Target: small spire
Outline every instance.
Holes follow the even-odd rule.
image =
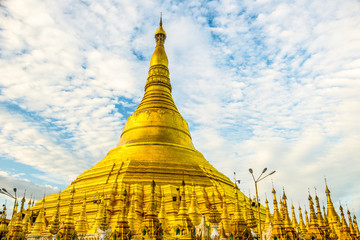
[[[165,226],[166,224],[166,217],[165,204],[165,200],[164,200],[165,198],[164,191],[160,191],[161,199],[161,203],[159,212],[158,217],[159,220],[162,225]]]
[[[291,208],[292,210],[292,226],[295,230],[296,229],[298,228],[298,224],[295,213],[295,209],[293,205],[293,203]]]
[[[212,192],[212,199],[213,203],[211,205],[211,209],[209,218],[209,222],[213,224],[218,224],[221,220],[221,216],[217,209],[215,201],[215,197],[214,190]]]
[[[359,235],[360,237],[360,232],[359,231],[357,222],[356,217],[357,216],[353,215],[353,223],[354,229],[358,237]]]
[[[349,224],[350,234],[352,235],[356,235],[355,228],[354,230],[353,222],[351,216],[351,214],[347,206],[347,211]]]
[[[300,205],[299,206],[299,226],[301,231],[302,231],[305,235],[307,231],[306,226],[303,220],[302,213]]]
[[[287,199],[287,197],[285,193],[285,189],[283,185],[283,195],[282,199],[285,200]]]
[[[326,188],[325,192],[327,196],[330,196],[330,190],[328,188],[326,176],[325,178],[324,176]]]
[[[268,202],[269,204],[267,197],[267,195],[265,199],[266,208],[265,221],[264,225],[265,225],[264,227],[266,231],[270,226],[271,224],[271,216],[269,207]]]
[[[195,185],[193,184],[192,188],[192,192],[190,205],[189,210],[188,212],[189,216],[194,224],[195,225],[197,226],[198,225],[201,223],[201,213],[197,203],[197,198],[195,190]]]
[[[86,233],[88,229],[88,225],[86,211],[86,191],[85,193],[82,206],[79,217],[75,225],[75,229],[78,234],[86,234]]]
[[[310,227],[309,218],[308,217],[308,213],[305,207],[305,218],[307,229],[311,228]]]
[[[129,210],[128,216],[127,217],[129,226],[131,230],[134,230],[135,226],[135,222],[136,216],[135,210],[136,198],[135,190],[133,187],[131,197],[131,204]]]
[[[55,213],[52,218],[52,219],[48,228],[48,232],[54,235],[58,232],[60,225],[60,221],[59,217],[60,211],[60,202],[61,198],[60,193],[58,195],[56,209]]]
[[[341,214],[341,233],[342,235],[350,237],[350,229],[347,224],[345,218],[343,211],[343,208],[340,201],[339,200],[340,204],[340,207],[339,207]]]
[[[162,28],[162,11],[160,14],[160,24],[159,24]]]

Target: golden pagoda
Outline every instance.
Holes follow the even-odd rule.
[[[340,208],[341,216],[341,224],[340,235],[339,240],[352,240],[350,229],[347,224],[345,218],[343,211],[343,209],[341,205],[340,204],[339,210]]]
[[[280,240],[285,239],[285,236],[286,234],[283,221],[279,211],[278,205],[276,197],[276,192],[274,188],[272,189],[273,197],[273,205],[274,211],[272,225],[270,231],[270,239],[275,239],[275,238]]]
[[[283,188],[283,198],[282,196],[283,202],[283,210],[284,226],[284,230],[286,233],[286,238],[295,239],[299,236],[296,235],[298,235],[294,228],[290,218],[289,215],[287,204],[287,197],[285,193],[285,191]]]
[[[326,178],[325,180],[326,188],[325,192],[327,197],[327,218],[330,228],[334,230],[337,236],[339,236],[340,235],[341,225],[340,219],[338,214],[335,209],[330,195],[330,191],[327,185]]]
[[[304,238],[307,232],[307,229],[302,216],[302,213],[300,205],[299,206],[299,224],[300,234],[299,232],[300,237],[303,237]]]
[[[7,209],[5,204],[3,204],[3,207],[0,218],[0,239],[1,239],[6,236],[6,235],[8,231],[8,225],[6,223],[6,211]],[[356,221],[356,219],[353,220]]]
[[[220,215],[222,236],[230,236],[232,229],[230,225],[230,219],[236,205],[247,199],[239,190],[236,197],[230,179],[215,169],[193,145],[187,122],[183,118],[179,112],[172,98],[167,56],[165,51],[164,44],[167,36],[160,17],[160,24],[155,34],[156,46],[150,61],[150,65],[143,98],[135,111],[128,119],[123,129],[118,146],[109,151],[105,158],[81,174],[65,189],[59,194],[48,195],[36,204],[31,210],[37,218],[31,227],[30,232],[27,236],[27,240],[34,240],[41,236],[57,236],[61,239],[94,239],[111,237],[125,239],[132,238],[160,239],[175,236],[180,239],[193,239],[200,225],[213,220],[214,208]],[[265,208],[261,206],[261,219],[265,219]],[[213,199],[209,198],[209,193],[214,193]],[[54,229],[60,229],[57,233],[53,235]],[[93,196],[93,199],[87,199],[86,196]]]
[[[309,192],[309,196],[308,198],[309,202],[310,214],[310,218],[308,227],[308,231],[306,237],[308,239],[313,239],[311,238],[322,240],[322,239],[326,239],[323,231],[319,225],[317,219],[315,212],[314,207],[313,201],[311,196]]]

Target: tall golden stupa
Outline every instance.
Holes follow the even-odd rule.
[[[158,239],[174,236],[184,239],[193,239],[199,230],[203,237],[210,234],[208,221],[218,229],[215,233],[230,233],[232,228],[236,228],[237,233],[246,232],[250,237],[251,233],[238,209],[248,208],[252,212],[252,207],[242,200],[247,199],[230,179],[215,169],[193,145],[188,125],[179,112],[172,98],[167,57],[164,46],[166,35],[160,18],[160,25],[155,34],[156,46],[150,62],[150,67],[145,87],[145,93],[135,112],[128,119],[125,125],[118,145],[108,153],[106,157],[76,178],[67,188],[60,193],[46,196],[31,208],[33,222],[27,233],[27,239],[37,239],[41,236],[57,235],[61,239],[71,237],[95,239],[100,233],[114,235],[145,236]],[[234,218],[241,223],[237,228],[230,220]],[[262,208],[263,214],[266,208]]]

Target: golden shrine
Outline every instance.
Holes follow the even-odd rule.
[[[160,25],[155,34],[156,46],[150,62],[150,66],[143,99],[134,113],[126,122],[118,146],[111,150],[106,157],[90,169],[85,171],[64,190],[58,194],[48,195],[36,203],[30,201],[27,209],[24,208],[25,196],[21,201],[20,212],[16,201],[10,224],[6,224],[5,209],[2,213],[0,220],[0,238],[10,240],[69,240],[82,239],[86,240],[149,239],[253,239],[260,235],[262,239],[286,240],[291,239],[360,239],[360,235],[355,215],[352,220],[349,210],[347,224],[341,207],[341,221],[332,203],[329,190],[326,185],[327,203],[327,214],[324,207],[322,214],[317,196],[316,197],[316,212],[312,198],[309,193],[310,220],[306,214],[306,225],[299,207],[299,223],[296,219],[294,207],[292,206],[292,220],[288,211],[287,198],[284,191],[279,210],[275,189],[273,189],[274,214],[271,214],[266,199],[266,208],[260,207],[263,230],[260,234],[257,229],[256,208],[251,199],[246,197],[228,178],[214,168],[193,145],[187,124],[177,109],[172,98],[167,58],[164,47],[166,35],[160,18]]]

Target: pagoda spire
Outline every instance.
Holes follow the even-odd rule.
[[[303,237],[304,236],[305,236],[307,232],[307,229],[305,224],[304,223],[303,216],[302,218],[302,213],[300,205],[299,206],[299,227]]]
[[[347,210],[349,225],[350,232],[351,236],[355,238],[356,237],[356,233],[354,228],[353,223],[351,216],[351,214],[349,210]]]
[[[310,223],[308,229],[307,238],[311,239],[313,237],[320,240],[325,238],[324,234],[318,223],[315,212],[314,207],[313,201],[309,191],[309,195],[308,200],[309,200],[310,216]]]
[[[71,197],[68,209],[67,215],[66,217],[63,225],[59,231],[60,238],[63,240],[72,240],[76,234],[75,229],[74,219],[73,214],[74,196],[75,192],[75,188],[73,185],[73,187],[70,193],[71,193]]]
[[[319,226],[322,230],[323,231],[325,236],[328,237],[330,234],[330,232],[326,225],[324,220],[322,216],[321,210],[319,202],[319,199],[316,192],[316,187],[315,190],[315,195],[316,207],[317,211],[316,213],[317,221]]]
[[[101,226],[102,220],[103,215],[104,217],[105,209],[105,204],[104,195],[102,195],[100,200],[99,196],[96,197],[99,199],[95,200],[94,199],[94,203],[96,203],[98,205],[97,209],[96,218],[95,216],[95,221],[90,232],[91,233],[96,233]]]
[[[135,232],[135,225],[136,215],[135,206],[136,202],[135,197],[135,192],[133,188],[132,192],[131,197],[130,209],[129,207],[128,215],[127,217],[129,226],[131,231],[134,232]]]
[[[295,213],[295,209],[293,205],[293,203],[291,207],[292,211],[292,228],[293,226],[294,230],[297,230],[299,226],[297,221]]]
[[[283,239],[285,233],[283,221],[279,211],[278,205],[276,197],[276,192],[274,188],[274,186],[272,190],[273,198],[273,206],[274,210],[273,219],[273,223],[271,235],[271,239],[274,239],[275,237],[278,239]]]
[[[247,224],[248,226],[248,221],[249,215],[248,217],[247,203],[245,195],[243,197],[243,218],[244,220]]]
[[[31,194],[29,201],[27,205],[27,209],[28,211],[31,207],[32,200],[32,196]]]
[[[69,206],[68,211],[64,224],[74,225],[72,224],[74,224],[73,211],[74,197],[75,191],[75,187],[73,186],[71,193],[71,197]]]
[[[360,237],[360,233],[357,222],[356,217],[354,214],[353,219],[353,223],[354,229],[356,233],[356,235],[359,239]]]
[[[251,232],[246,223],[241,212],[241,209],[239,205],[238,190],[238,188],[235,181],[234,187],[235,195],[234,209],[234,213],[233,218],[231,222],[231,232],[233,235],[235,239],[246,234],[249,236],[251,235]]]
[[[117,224],[116,224],[114,232],[112,234],[112,238],[115,239],[127,240],[131,239],[131,233],[127,218],[127,212],[126,205],[127,193],[126,189],[125,189],[122,195],[121,200],[121,207],[120,212],[118,215]]]
[[[326,214],[326,210],[324,205],[323,204],[323,209],[324,219],[323,217],[324,223],[325,228],[324,226],[324,228],[328,238],[329,236],[331,240],[334,236],[336,236],[335,230],[334,232],[333,229],[329,224]]]
[[[285,218],[283,204],[281,196],[279,196],[279,210],[280,216],[284,224],[284,222]]]
[[[229,216],[227,206],[226,200],[226,196],[225,193],[223,197],[222,200],[223,198],[222,206],[221,221],[222,227],[221,231],[224,230],[225,232],[229,232],[230,228]]]
[[[255,230],[256,226],[257,228],[257,223],[255,217],[252,207],[252,201],[250,197],[250,194],[249,197],[249,203],[248,205],[249,207],[247,211],[248,211],[247,216],[248,216],[247,223],[249,227],[249,228],[253,228]]]
[[[294,228],[291,221],[289,215],[287,204],[287,197],[285,193],[285,189],[283,187],[283,208],[284,226],[285,230],[290,238],[295,239],[297,236],[296,231],[295,233],[296,225]],[[295,216],[295,215],[296,214],[292,215]],[[295,220],[296,222],[296,217]]]
[[[22,224],[21,219],[22,221],[22,214],[20,211],[19,213],[15,213],[13,217],[13,221],[14,219],[15,221],[11,230],[6,237],[7,240],[21,240],[25,238],[25,235],[23,231]]]
[[[86,234],[88,230],[88,225],[86,211],[86,195],[85,193],[82,206],[78,220],[77,220],[75,225],[75,229],[78,235],[79,234]]]
[[[218,228],[218,224],[221,220],[221,216],[217,209],[215,199],[215,195],[213,190],[212,192],[212,200],[213,200],[211,205],[211,209],[209,219],[209,221],[211,224],[212,231],[211,238],[212,239],[218,238],[220,236],[217,230]]]
[[[332,202],[332,200],[330,194],[331,193],[328,187],[327,182],[325,177],[326,190],[325,191],[327,198],[327,217],[329,224],[331,227],[331,228],[335,229],[335,230],[338,236],[340,233],[340,231],[341,225],[339,216],[336,211]]]
[[[6,206],[7,205],[3,204],[3,207],[0,219],[0,238],[6,237],[4,236],[6,235],[8,231],[8,227],[6,223]],[[354,220],[355,222],[355,219]]]
[[[164,231],[167,232],[167,224],[168,226],[166,218],[165,199],[165,197],[164,192],[161,192],[161,201],[160,208],[158,216],[159,222],[160,222],[162,226]]]
[[[269,226],[270,228],[271,222],[271,216],[268,201],[267,196],[265,201],[266,207],[266,212],[264,226],[264,231],[268,230]]]
[[[47,231],[51,234],[54,235],[56,235],[59,229],[60,225],[59,212],[60,214],[60,203],[61,197],[59,192],[57,202],[56,209],[49,226]]]
[[[145,214],[145,218],[143,224],[142,232],[146,239],[162,239],[163,229],[158,218],[156,202],[155,197],[155,190],[156,184],[153,178],[151,186],[151,200],[148,206],[147,210]]]
[[[274,226],[275,224],[280,225],[282,224],[282,221],[278,207],[276,196],[276,192],[274,188],[273,189],[272,191],[273,195],[273,205],[274,211],[273,218],[273,222]]]
[[[26,191],[25,189],[24,194],[24,195],[21,201],[21,205],[20,210],[21,214],[25,209],[24,208],[24,205],[26,201],[25,197]]]
[[[199,225],[201,222],[201,214],[200,210],[198,206],[196,193],[195,190],[195,185],[193,185],[192,188],[192,192],[190,205],[189,210],[189,216],[191,220],[195,226]]]
[[[186,204],[185,195],[185,182],[183,181],[181,190],[183,191],[181,191],[180,204],[178,214],[178,216],[180,219],[184,219],[188,218],[188,212]]]
[[[323,229],[325,227],[324,220],[322,216],[321,210],[319,202],[319,199],[316,193],[315,193],[316,209],[317,209],[316,214],[316,215],[318,222],[319,226]]]
[[[34,224],[33,223],[32,228],[30,234],[31,236],[35,236],[39,235],[46,230],[46,225],[45,218],[44,213],[45,215],[45,195],[42,200],[42,206]]]
[[[32,211],[30,210],[31,204],[31,196],[30,199],[28,203],[27,208],[24,212],[25,216],[23,218],[22,223],[24,234],[28,234],[31,228],[31,222],[30,218],[32,214]]]
[[[327,217],[325,205],[323,205],[323,207],[324,221],[325,225],[329,225]]]
[[[351,235],[349,227],[347,225],[341,204],[340,203],[340,207],[339,207],[341,214],[341,225],[340,236],[340,240],[351,239]]]
[[[286,229],[289,228],[289,229],[292,228],[292,224],[289,216],[287,205],[287,197],[285,193],[285,191],[283,188],[282,206],[283,204],[283,213],[284,225]]]
[[[305,216],[306,228],[308,232],[310,225],[308,215],[308,213],[305,207]]]
[[[188,213],[188,209],[186,205],[186,201],[185,196],[186,198],[185,189],[185,183],[183,179],[182,183],[181,192],[180,204],[177,218],[176,219],[176,229],[179,229],[180,231],[180,235],[183,237],[187,237],[191,236],[191,234],[194,228],[193,223],[192,223]]]

